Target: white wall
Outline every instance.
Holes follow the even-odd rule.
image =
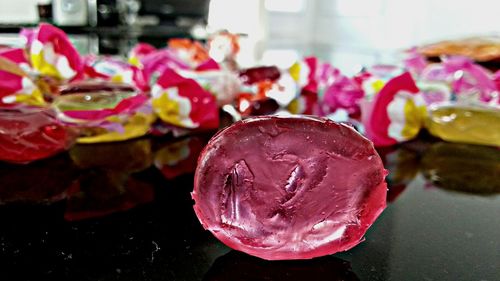
[[[362,49],[397,49],[437,40],[482,34],[500,33],[500,18],[497,13],[500,9],[500,0],[492,0],[374,0],[308,0],[304,11],[297,13],[281,13],[271,12],[269,17],[270,27],[270,34],[283,37],[283,40],[298,38],[316,44],[323,44]],[[295,30],[295,35],[290,35]]]
[[[0,23],[33,23],[38,21],[37,4],[38,0],[0,0]]]
[[[417,45],[440,40],[457,38],[474,35],[500,34],[500,0],[336,0],[302,0],[305,4],[303,11],[293,13],[279,12],[269,12],[268,17],[270,38],[267,46],[272,49],[267,57],[276,56],[280,51],[284,54],[290,53],[290,49],[296,49],[300,55],[315,55],[330,61],[347,72],[356,72],[363,66],[378,63],[393,63],[398,61],[398,51]],[[267,0],[265,1],[283,2],[283,0]]]
[[[429,8],[429,12],[425,13],[419,25],[418,35],[417,39],[423,41],[432,41],[442,39],[443,36],[450,37],[457,37],[469,35],[500,33],[500,1],[496,0],[442,0],[436,1],[428,0],[424,0],[425,8]]]

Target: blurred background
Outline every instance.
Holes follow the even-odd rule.
[[[164,44],[166,38],[183,37],[205,38],[208,33],[223,29],[244,35],[242,65],[252,64],[258,61],[271,64],[286,65],[300,56],[313,54],[331,62],[348,72],[356,72],[361,66],[376,63],[391,63],[398,59],[395,55],[401,50],[414,46],[446,39],[454,39],[472,36],[496,35],[500,32],[497,14],[500,9],[500,1],[492,0],[459,1],[447,0],[436,1],[426,0],[417,1],[403,0],[256,0],[250,1],[238,0],[33,0],[1,0],[0,19],[1,44],[16,44],[17,37],[14,33],[22,26],[34,25],[41,21],[48,21],[65,28],[82,52],[94,52],[116,54],[126,53],[129,47],[139,41],[144,41],[158,45]]]

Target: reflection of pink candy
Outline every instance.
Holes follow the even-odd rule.
[[[195,172],[198,157],[206,142],[206,141],[198,137],[193,137],[191,138],[184,139],[167,144],[158,151],[156,152],[154,164],[158,168],[167,179],[173,179],[181,175]]]

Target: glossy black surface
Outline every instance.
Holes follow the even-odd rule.
[[[388,207],[368,232],[365,241],[350,251],[313,260],[268,262],[230,250],[202,229],[194,214],[190,194],[197,155],[209,136],[176,140],[141,139],[117,144],[76,146],[68,153],[24,166],[0,165],[0,280],[488,280],[500,280],[500,153],[499,149],[422,140],[379,151],[390,171]]]

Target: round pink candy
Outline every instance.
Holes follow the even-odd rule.
[[[386,173],[381,160],[371,142],[350,127],[325,119],[309,117],[274,117],[264,116],[238,122],[220,132],[212,138],[201,154],[195,176],[194,190],[192,196],[195,201],[194,210],[203,226],[229,247],[267,260],[307,259],[347,250],[361,242],[365,233],[386,206],[386,184],[384,180]]]

